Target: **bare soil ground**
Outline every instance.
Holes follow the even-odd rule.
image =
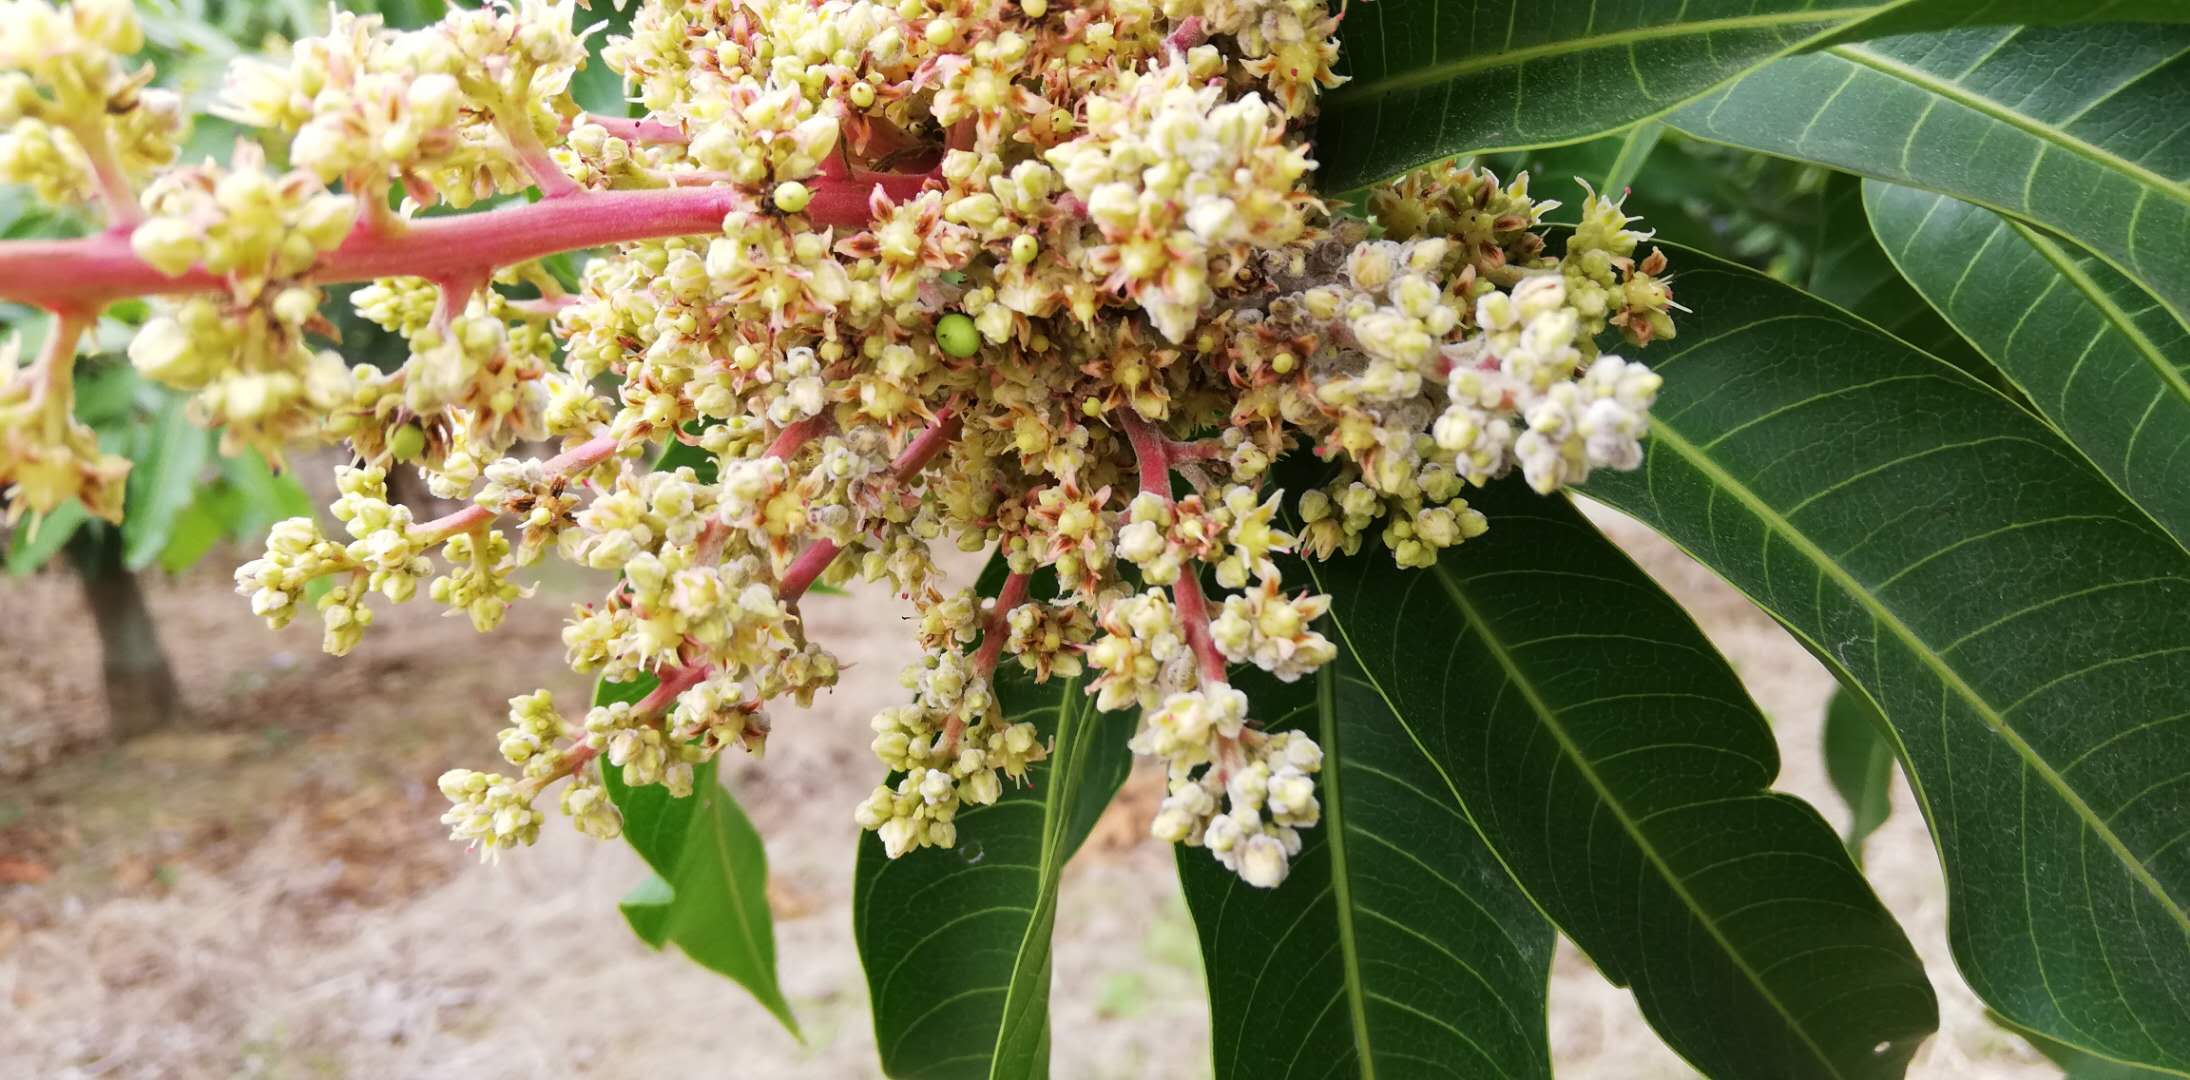
[[[192,711],[173,731],[117,747],[106,744],[95,640],[71,579],[59,575],[0,582],[0,778],[0,844],[0,1072],[35,1077],[867,1077],[875,1074],[862,975],[849,933],[854,803],[875,778],[865,718],[898,696],[894,675],[908,654],[901,609],[868,595],[809,603],[814,631],[854,663],[840,688],[809,712],[778,714],[766,762],[733,761],[727,779],[768,840],[782,979],[807,1035],[800,1044],[728,984],[677,957],[650,953],[626,932],[613,903],[642,873],[624,845],[592,843],[553,822],[540,846],[482,868],[441,836],[433,777],[452,764],[490,765],[506,697],[542,685],[581,701],[586,688],[561,665],[557,631],[563,606],[598,583],[551,580],[492,637],[419,609],[392,612],[351,658],[322,657],[311,624],[269,634],[228,591],[216,558],[211,570],[154,586],[153,604]],[[1206,1077],[1207,1016],[1197,949],[1165,848],[1144,835],[1160,787],[1140,773],[1068,872],[1057,933],[1055,1073],[1064,1078]],[[1609,529],[1696,614],[1772,718],[1787,762],[1780,784],[1842,821],[1814,749],[1830,679],[1795,643],[1733,591],[1639,528],[1607,517]],[[1915,1075],[1943,1078],[2059,1076],[2023,1043],[1993,1027],[1951,966],[1941,882],[1929,837],[1904,787],[1893,820],[1868,844],[1869,874],[1926,957],[1942,1000],[1943,1030],[1922,1050]],[[1550,1024],[1561,1077],[1647,1078],[1692,1076],[1644,1027],[1631,1001],[1568,948],[1555,966]]]

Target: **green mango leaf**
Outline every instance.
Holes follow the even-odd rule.
[[[612,36],[630,36],[633,18],[638,6],[635,2],[619,5],[602,4],[577,12],[576,21],[579,31],[591,34],[586,40],[589,53],[586,65],[573,76],[570,92],[580,107],[599,115],[620,117],[630,115],[632,107],[628,101],[622,77],[607,65],[601,53]]]
[[[167,542],[157,555],[157,564],[166,572],[177,573],[186,569],[212,550],[229,533],[231,523],[244,513],[244,498],[238,490],[224,483],[201,488],[196,497],[173,521]]]
[[[1616,178],[1634,131],[1656,127],[1660,134],[1649,154],[1640,160],[1621,202],[1627,213],[1641,217],[1659,241],[1699,248],[1791,280],[1808,274],[1820,235],[1828,170],[1697,140],[1652,123],[1617,137],[1490,158],[1494,170],[1510,171],[1518,164],[1540,175],[1531,192],[1559,197],[1562,204],[1544,217],[1547,223],[1571,226],[1579,223],[1583,192],[1568,179],[1579,176],[1606,192],[1592,177]]]
[[[2190,22],[2190,6],[2177,0],[2006,0],[1916,0],[1912,3],[1889,6],[1888,10],[1853,23],[1811,47],[1819,47],[1851,41],[1979,25],[2057,25],[2105,22]]]
[[[196,500],[200,490],[199,478],[213,454],[215,434],[192,423],[187,414],[189,399],[187,395],[166,393],[128,476],[125,495],[126,513],[120,526],[125,566],[134,571],[150,565],[167,546],[179,516]]]
[[[75,398],[73,413],[79,421],[96,429],[107,429],[128,424],[134,420],[139,395],[146,392],[146,385],[130,364],[90,364],[81,358],[73,383]]]
[[[891,1077],[1035,1078],[1048,1076],[1052,938],[1063,868],[1113,798],[1130,768],[1134,713],[1098,713],[1081,677],[1054,677],[1042,684],[1009,658],[995,676],[995,690],[1006,717],[1035,721],[1051,752],[1022,788],[1008,784],[997,803],[959,812],[955,848],[918,850],[890,860],[876,834],[864,833],[859,843],[853,900],[854,935],[867,976],[876,1040],[884,1072]],[[992,596],[1003,574],[993,563],[983,592]]]
[[[762,841],[718,776],[715,762],[696,767],[693,795],[676,799],[660,784],[634,788],[623,783],[620,769],[602,764],[604,785],[623,816],[623,837],[654,871],[619,904],[629,925],[641,939],[657,950],[674,941],[692,960],[735,981],[752,993],[796,1037],[803,1037],[779,986],[771,914],[766,895],[766,857]],[[714,476],[713,458],[698,447],[672,440],[653,463],[656,470],[692,467],[707,481]],[[659,685],[656,677],[644,674],[630,683],[597,682],[593,704],[640,701]]]
[[[6,569],[12,575],[23,576],[40,569],[64,548],[77,531],[91,521],[88,510],[78,500],[70,499],[44,515],[26,514],[7,533]]]
[[[627,922],[641,939],[658,950],[674,942],[690,959],[741,984],[797,1037],[799,1029],[778,982],[771,912],[766,897],[767,868],[763,841],[718,778],[715,761],[696,767],[692,795],[675,799],[660,784],[633,789],[622,782],[621,770],[602,764],[604,783],[623,816],[623,836],[654,872],[620,903]],[[650,675],[630,683],[599,682],[594,704],[640,700],[657,685]]]
[[[1906,281],[1873,235],[1863,197],[1864,180],[1845,173],[1833,173],[1826,183],[1815,254],[1806,287],[1811,294],[1847,309],[1925,351],[1948,362],[2001,390],[2009,385],[2005,377],[1977,351]]]
[[[1714,0],[1677,4],[1578,5],[1519,1],[1455,4],[1432,0],[1379,0],[1347,6],[1340,28],[1341,66],[1350,81],[1322,96],[1318,135],[1319,183],[1329,192],[1354,189],[1446,157],[1574,142],[1621,129],[1668,110],[1849,20],[1891,5],[1832,7],[1817,0]]]
[[[1614,132],[1672,110],[1790,51],[1820,44],[1967,26],[2130,20],[2190,21],[2190,7],[2175,0],[2107,0],[2090,5],[2040,0],[1901,0],[1897,2],[1835,3],[1830,0],[1693,0],[1618,4],[1481,0],[1463,5],[1433,0],[1379,0],[1344,7],[1339,70],[1351,80],[1322,96],[1318,136],[1319,183],[1329,192],[1349,191],[1446,157],[1558,145]]]
[[[2125,493],[2179,540],[2190,546],[2190,348],[2190,330],[2168,313],[2153,297],[2085,251],[2008,217],[1934,193],[1866,180],[1865,197],[1873,222],[1900,271],[2010,378],[2040,412]]]
[[[2110,1060],[2016,1027],[1994,1013],[1991,1018],[2002,1026],[2014,1031],[2063,1070],[2063,1080],[2151,1080],[2162,1077],[2179,1077],[2179,1072],[2165,1072]]]
[[[1338,740],[1347,758],[1381,742],[1421,760],[1450,804],[1461,805],[1522,889],[1617,984],[1632,987],[1642,1013],[1675,1050],[1712,1077],[1895,1077],[1937,1022],[1936,1005],[1918,957],[1820,814],[1797,798],[1768,790],[1780,764],[1769,728],[1733,673],[1679,606],[1564,501],[1538,497],[1515,478],[1470,495],[1492,528],[1421,571],[1402,570],[1380,549],[1310,567],[1315,588],[1334,597],[1330,619],[1348,667],[1385,711],[1340,699]],[[1405,833],[1418,842],[1431,819],[1415,812]]]
[[[315,508],[311,497],[291,475],[274,471],[259,453],[247,449],[241,454],[220,458],[220,465],[223,483],[238,494],[238,502],[226,522],[227,535],[246,539],[260,537],[281,520],[313,514]]]
[[[1635,181],[1655,151],[1666,130],[1662,123],[1649,122],[1636,125],[1622,133],[1584,142],[1538,149],[1519,155],[1521,167],[1543,174],[1544,180],[1556,183],[1580,179],[1602,194],[1616,198]],[[1569,223],[1578,221],[1579,200],[1563,199],[1560,207],[1551,212],[1549,219]],[[1500,168],[1500,172],[1511,171],[1511,165]]]
[[[2156,295],[2180,317],[2190,312],[2190,141],[2170,137],[2190,92],[2190,26],[2093,25],[2057,28],[1983,28],[1878,40],[1777,61],[1668,118],[1690,134],[1955,196],[2054,229],[2085,246]],[[1886,247],[1899,247],[1899,238],[1888,233]]]
[[[1250,887],[1201,848],[1179,848],[1179,875],[1199,934],[1209,986],[1214,1073],[1219,1080],[1300,1075],[1549,1077],[1545,994],[1555,934],[1485,845],[1443,772],[1448,764],[1424,747],[1347,654],[1309,678],[1288,685],[1250,667],[1232,674],[1267,730],[1302,729],[1326,751],[1320,782],[1322,823],[1305,830],[1288,878],[1273,890]],[[1305,572],[1288,568],[1287,580],[1306,582]]]
[[[1849,808],[1852,820],[1844,836],[1852,858],[1861,866],[1863,841],[1890,817],[1894,751],[1884,732],[1884,722],[1866,700],[1844,690],[1836,690],[1829,703],[1822,731],[1823,758],[1829,780]]]
[[[1594,474],[1585,490],[1655,527],[1769,611],[1885,716],[1942,854],[1949,887],[1951,940],[1958,965],[1980,997],[2021,1025],[2117,1059],[2190,1068],[2190,832],[2190,557],[2038,419],[1972,379],[1843,312],[1751,271],[1679,251],[1681,301],[1693,308],[1676,339],[1642,355],[1666,378],[1638,472]]]

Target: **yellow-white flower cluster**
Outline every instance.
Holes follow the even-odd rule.
[[[600,770],[682,794],[716,752],[764,745],[769,701],[810,702],[839,672],[797,614],[813,584],[878,581],[917,606],[924,658],[904,676],[911,702],[875,717],[873,751],[889,775],[855,811],[891,856],[957,842],[963,824],[1053,751],[1037,718],[1007,708],[1025,685],[1086,676],[1097,709],[1139,711],[1132,748],[1164,760],[1171,784],[1155,833],[1204,848],[1252,885],[1276,885],[1319,815],[1321,751],[1305,732],[1265,732],[1230,675],[1240,665],[1292,683],[1334,660],[1338,647],[1315,627],[1331,602],[1287,582],[1286,560],[1356,553],[1374,535],[1401,565],[1422,566],[1490,526],[1463,493],[1515,470],[1545,492],[1636,461],[1657,377],[1597,347],[1609,331],[1638,344],[1673,333],[1664,263],[1616,206],[1592,194],[1564,254],[1547,254],[1528,186],[1450,164],[1423,169],[1370,195],[1365,221],[1333,213],[1312,191],[1315,94],[1335,84],[1336,16],[1315,0],[762,0],[693,4],[645,0],[603,52],[645,117],[585,116],[567,92],[586,51],[568,0],[497,0],[407,33],[347,15],[278,62],[245,61],[228,80],[226,115],[285,137],[295,172],[271,176],[254,153],[155,180],[132,249],[183,292],[132,348],[146,375],[201,393],[200,413],[256,446],[316,435],[344,441],[363,466],[342,475],[341,544],[303,520],[284,523],[237,582],[270,623],[285,623],[321,577],[329,649],[348,650],[372,619],[364,598],[427,595],[488,629],[523,592],[512,575],[547,554],[622,576],[606,597],[574,610],[562,636],[573,669],[654,688],[566,723],[543,694],[517,699],[500,747],[519,777],[456,770],[443,779],[452,834],[491,853],[537,835],[541,789],[567,778],[563,809],[595,836],[619,828]],[[153,156],[157,115],[93,123],[69,102],[117,103],[115,6],[0,0],[32,18],[1,30],[0,107],[47,126],[20,176],[78,197]],[[400,370],[344,369],[317,345],[318,281],[370,279],[356,306],[412,345]],[[26,440],[10,431],[0,477],[37,509],[76,493],[109,500],[64,432]],[[386,501],[385,470],[407,466],[469,509],[425,523]],[[996,552],[994,603],[942,588],[935,545]],[[10,428],[54,415],[38,374],[0,391]],[[541,261],[559,236],[614,240],[569,280]],[[426,221],[418,209],[467,205],[534,187],[543,204]],[[1288,455],[1322,459],[1288,494],[1270,486]],[[522,220],[549,240],[494,234],[495,220]]]

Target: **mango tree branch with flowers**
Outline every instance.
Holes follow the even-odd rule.
[[[1668,10],[1610,30],[1678,80],[1607,88],[1593,64],[1532,68],[1597,47],[1515,4],[1535,44],[1485,52],[1414,0],[1052,5],[1045,0],[639,2],[624,31],[590,43],[569,0],[497,0],[413,30],[337,10],[326,33],[230,67],[215,113],[256,132],[223,161],[178,162],[185,110],[130,59],[143,35],[123,0],[0,0],[0,180],[102,214],[106,229],[77,239],[0,241],[0,296],[51,314],[36,358],[0,351],[0,476],[10,521],[75,503],[119,521],[129,469],[72,416],[72,368],[87,327],[118,301],[151,298],[127,356],[237,452],[334,445],[345,460],[327,517],[283,520],[235,581],[272,628],[316,608],[329,653],[356,648],[382,605],[426,599],[490,632],[525,595],[518,571],[549,556],[619,577],[565,622],[565,661],[604,684],[589,710],[518,691],[497,744],[503,768],[443,775],[450,834],[489,860],[538,839],[548,793],[582,833],[631,837],[656,871],[632,925],[741,980],[785,1018],[768,927],[702,907],[757,896],[758,843],[714,777],[719,754],[762,752],[774,712],[811,706],[840,670],[799,614],[816,584],[874,583],[918,611],[906,702],[873,718],[876,786],[850,813],[864,829],[859,930],[885,1068],[899,1075],[1042,1073],[1057,872],[1115,786],[1125,748],[1161,763],[1168,789],[1151,832],[1174,845],[1204,940],[1224,1074],[1542,1074],[1541,992],[1554,927],[1582,945],[1676,1050],[1712,1076],[1897,1075],[1939,1019],[1917,955],[1818,815],[1768,788],[1778,763],[1763,719],[1689,621],[1567,505],[1581,486],[1657,524],[1762,602],[1883,713],[1918,786],[1940,775],[1925,746],[1956,746],[2041,793],[2048,843],[2081,828],[2146,958],[2106,998],[2141,1024],[2071,1023],[2015,997],[2023,960],[1987,951],[1988,997],[2015,1021],[2108,1056],[2190,1068],[2190,1022],[2154,1017],[2190,958],[2190,856],[2081,756],[2164,727],[2177,691],[2113,701],[2083,739],[2012,719],[2074,713],[2048,696],[2115,666],[2181,688],[2179,626],[2048,653],[2052,682],[2024,684],[1972,644],[2037,608],[2103,593],[2157,611],[2190,585],[2190,553],[2126,493],[2149,478],[2096,471],[2062,426],[1976,380],[1802,292],[1696,252],[1667,251],[1594,186],[1570,209],[1453,155],[1509,147],[1473,110],[1503,109],[1548,145],[1640,124],[1657,88],[1697,98],[1807,40],[1858,50],[1866,15],[1770,2],[1730,24]],[[2051,522],[2124,521],[2072,592],[1949,615],[1888,588],[1962,545]],[[1990,503],[1978,464],[1866,495],[1869,478],[1990,442],[2028,449],[2030,503]],[[409,342],[394,370],[345,363],[323,311],[326,286],[353,283],[356,313]],[[1027,850],[994,884],[890,872],[962,843]],[[1592,128],[1577,133],[1501,88],[1572,76]],[[1956,874],[2041,884],[1949,843],[1960,920],[1993,919],[1992,899]],[[641,116],[589,115],[570,94],[586,64],[607,64]],[[423,522],[387,493],[397,469],[467,508]],[[939,544],[991,557],[982,587],[952,588],[935,564]],[[2063,935],[2129,949],[2126,926],[2097,901]],[[1456,61],[1362,53],[1406,22]],[[1658,137],[1624,139],[1603,191],[1623,191]],[[908,937],[869,915],[905,909],[935,924]],[[1926,787],[1934,823],[1978,810]],[[588,252],[572,289],[543,260]],[[1905,505],[1921,491],[1961,492],[1932,513]],[[1708,44],[1714,67],[1658,49]],[[1314,991],[1257,997],[1264,978]]]

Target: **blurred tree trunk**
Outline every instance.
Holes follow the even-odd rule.
[[[120,532],[110,528],[85,528],[69,541],[69,549],[100,639],[104,687],[113,735],[125,739],[167,727],[185,713],[175,676],[156,635],[153,618],[135,574],[124,565]]]

